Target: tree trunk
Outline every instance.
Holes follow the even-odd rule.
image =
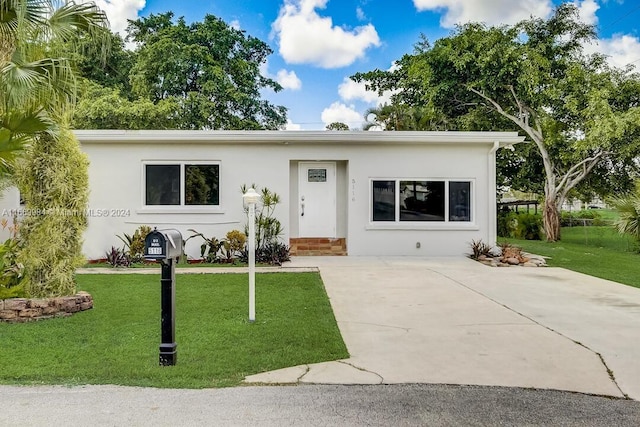
[[[543,226],[546,236],[546,240],[549,242],[555,242],[560,240],[560,216],[556,198],[552,197],[546,197],[543,210]]]

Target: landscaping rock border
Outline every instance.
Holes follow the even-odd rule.
[[[0,322],[20,323],[55,317],[62,317],[69,316],[75,313],[91,309],[93,308],[93,297],[87,292],[81,291],[75,295],[71,296],[36,299],[16,298],[0,300]]]
[[[532,267],[544,267],[547,265],[544,257],[538,255],[526,253],[522,253],[522,256],[518,258],[514,257],[505,258],[501,256],[494,257],[483,255],[478,257],[477,261],[483,264],[493,267],[509,267],[513,266]]]

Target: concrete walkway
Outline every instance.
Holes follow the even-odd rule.
[[[630,287],[557,268],[491,268],[465,258],[447,258],[297,257],[290,263],[290,267],[301,268],[318,267],[327,290],[340,329],[351,357],[346,360],[294,367],[247,377],[247,383],[276,383],[369,384],[420,383],[467,384],[566,390],[584,393],[640,399],[640,289]]]

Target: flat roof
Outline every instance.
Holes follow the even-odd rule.
[[[524,142],[525,136],[519,136],[517,132],[474,132],[452,131],[306,131],[287,131],[201,130],[74,130],[74,133],[81,143],[168,143],[183,142],[205,144],[320,144],[376,145],[389,143],[400,144],[497,144],[502,147]]]

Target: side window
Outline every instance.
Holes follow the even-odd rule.
[[[372,180],[371,195],[371,221],[376,222],[471,222],[472,204],[471,192],[472,188],[472,181],[442,180],[412,180],[395,179],[391,180]]]

